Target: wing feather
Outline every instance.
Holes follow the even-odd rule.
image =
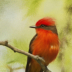
[[[29,72],[30,67],[29,63],[30,65],[31,59],[30,57],[27,57],[27,61],[26,70],[25,72]],[[37,36],[37,33],[32,39],[29,46],[29,53],[33,54],[32,53],[31,48],[32,41],[33,42]]]

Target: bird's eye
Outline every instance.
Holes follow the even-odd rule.
[[[46,26],[42,24],[41,27],[45,27]]]

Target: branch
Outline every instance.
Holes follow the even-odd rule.
[[[36,56],[27,52],[22,51],[24,50],[16,49],[18,48],[11,46],[12,45],[8,44],[8,41],[1,41],[0,44],[1,45],[5,46],[9,48],[15,52],[17,52],[28,56],[36,60],[40,65],[44,71],[45,72],[52,72],[48,69],[46,69],[48,68],[41,63],[46,61],[42,58],[36,55]]]

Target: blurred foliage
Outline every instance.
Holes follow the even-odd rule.
[[[41,3],[43,1],[41,0],[23,0],[23,3],[26,4],[22,7],[26,6],[27,10],[27,15],[26,16],[32,15],[36,14],[38,9],[37,9]]]
[[[5,3],[6,5],[5,0],[0,0],[0,15],[2,11],[3,12],[4,5]]]
[[[9,65],[11,63],[19,62],[19,63],[24,64],[25,67],[25,64],[26,64],[26,56],[24,56],[23,54],[15,53],[13,51],[8,49],[9,50],[7,54],[6,58],[8,58],[7,62]],[[11,44],[17,48],[21,49],[21,50],[28,51],[28,46],[27,46],[27,43],[24,40],[15,40],[15,39],[13,40],[13,44]],[[7,57],[7,56],[9,56]],[[9,57],[9,58],[8,57]]]
[[[34,35],[35,34],[35,30],[33,29],[29,29],[30,24],[31,25],[34,25],[38,19],[39,20],[41,18],[46,16],[55,18],[56,20],[57,27],[59,35],[60,43],[60,51],[58,56],[54,62],[53,62],[48,66],[51,71],[56,72],[72,72],[72,51],[71,53],[72,49],[72,1],[70,0],[0,0],[0,40],[9,40],[9,43],[15,47],[16,47],[22,50],[27,51],[28,51],[29,47],[29,43],[31,39]],[[25,65],[23,66],[25,67],[27,59],[25,58],[28,58],[24,55],[17,53],[15,53],[11,50],[7,48],[0,47],[0,71],[6,72],[10,72],[11,68],[12,70],[12,65],[14,68],[16,64],[19,65],[17,64],[21,65]],[[3,71],[4,70],[6,71]]]

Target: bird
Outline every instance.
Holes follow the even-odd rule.
[[[35,35],[32,39],[29,46],[29,53],[33,54],[34,55],[38,55],[38,56],[43,58],[45,61],[43,64],[46,66],[50,64],[53,60],[55,60],[59,52],[59,41],[58,34],[55,22],[55,19],[49,17],[45,17],[40,19],[36,22],[35,26],[30,26],[30,28],[34,28],[36,30],[36,34]],[[38,62],[33,59],[29,57],[27,59],[26,71],[24,72],[43,72],[42,68],[41,67]]]

